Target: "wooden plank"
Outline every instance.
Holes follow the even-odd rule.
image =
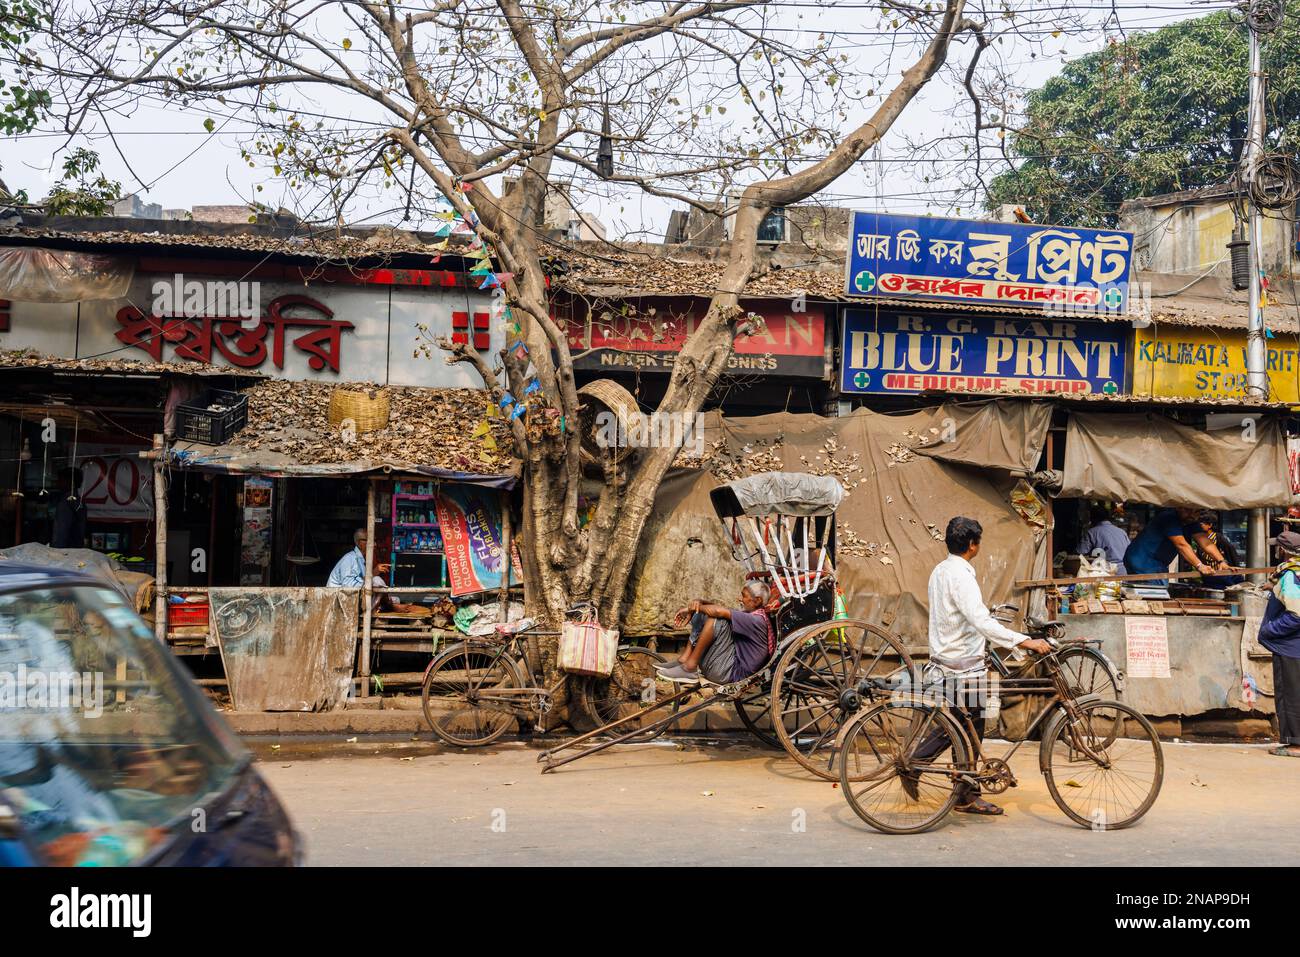
[[[1130,575],[1106,575],[1052,579],[1019,580],[1014,583],[1015,587],[1021,588],[1044,587],[1070,584],[1093,583],[1112,581],[1129,582],[1199,578],[1204,577],[1200,572],[1151,573]],[[1273,567],[1263,568],[1229,568],[1214,574],[1219,575],[1236,575],[1271,574],[1277,570]]]

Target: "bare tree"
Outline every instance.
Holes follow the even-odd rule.
[[[508,306],[527,348],[485,357],[468,344],[439,340],[449,362],[471,363],[497,400],[507,390],[519,398],[534,376],[539,384],[527,415],[511,420],[515,447],[524,464],[524,557],[532,607],[554,620],[575,600],[593,600],[609,622],[619,619],[636,550],[659,486],[678,449],[649,447],[628,464],[605,461],[603,489],[589,525],[578,520],[583,459],[577,427],[580,400],[565,329],[552,318],[544,262],[550,248],[538,225],[549,193],[567,183],[611,196],[644,196],[733,217],[721,275],[706,314],[683,346],[657,413],[685,417],[703,409],[747,320],[740,297],[756,271],[759,224],[771,209],[797,203],[828,187],[877,143],[947,61],[956,42],[977,58],[991,40],[990,18],[968,11],[968,0],[920,4],[891,0],[856,21],[889,47],[880,77],[845,75],[850,59],[837,32],[803,23],[828,17],[832,8],[814,3],[549,0],[426,0],[327,3],[292,0],[102,0],[54,6],[41,26],[47,39],[44,66],[60,94],[69,133],[107,121],[143,96],[209,112],[208,130],[236,120],[255,124],[242,154],[250,165],[263,164],[301,196],[300,207],[325,222],[388,190],[406,219],[426,222],[448,209],[463,218],[504,274]],[[599,155],[602,138],[613,148],[613,165]]]

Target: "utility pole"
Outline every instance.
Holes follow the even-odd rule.
[[[1271,394],[1268,372],[1263,307],[1263,215],[1257,199],[1257,180],[1265,149],[1265,93],[1261,57],[1261,33],[1272,31],[1281,21],[1283,0],[1248,0],[1243,5],[1249,36],[1249,83],[1248,138],[1242,153],[1241,180],[1245,186],[1248,211],[1249,263],[1249,311],[1246,347],[1247,396],[1251,400],[1267,401]],[[1269,512],[1265,509],[1253,509],[1249,515],[1247,540],[1248,564],[1251,568],[1268,565],[1268,545]]]

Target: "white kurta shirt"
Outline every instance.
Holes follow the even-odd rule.
[[[951,554],[936,566],[930,577],[928,587],[929,611],[929,647],[931,658],[939,657],[949,661],[984,658],[987,640],[997,645],[1010,648],[1026,640],[1028,636],[1013,631],[995,619],[984,603],[973,566],[961,556]]]

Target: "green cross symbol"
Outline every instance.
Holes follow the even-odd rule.
[[[1116,308],[1122,303],[1123,295],[1119,289],[1112,287],[1106,290],[1103,295],[1103,300],[1108,307]]]
[[[864,270],[858,273],[854,280],[855,288],[861,292],[866,293],[871,291],[874,287],[876,283],[876,278],[873,273]]]
[[[871,384],[871,379],[870,374],[864,371],[857,372],[853,379],[854,386],[859,389],[865,389]]]
[[[1112,381],[1107,381],[1102,388],[1102,392],[1107,395],[1114,395],[1119,391],[1117,385]]]

